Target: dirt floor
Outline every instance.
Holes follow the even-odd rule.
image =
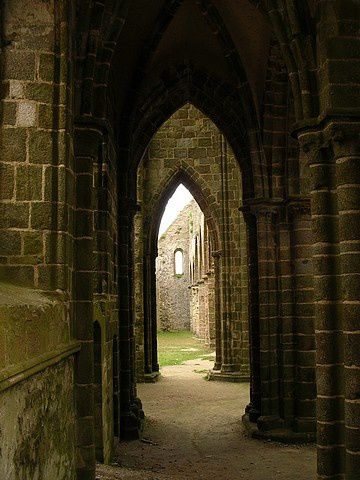
[[[245,436],[240,419],[248,400],[249,384],[236,384],[205,381],[203,372],[213,364],[205,360],[189,360],[183,365],[163,367],[161,380],[155,384],[141,384],[138,390],[147,417],[142,441],[123,443],[119,446],[117,454],[118,463],[111,466],[98,466],[98,479],[105,480],[275,480],[310,480],[315,478],[315,446],[289,446],[251,439]]]

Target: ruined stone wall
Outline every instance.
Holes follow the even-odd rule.
[[[5,355],[0,378],[5,380],[16,369],[20,372],[26,361],[42,364],[42,359],[59,351],[74,354],[74,338],[87,340],[93,336],[91,326],[86,326],[89,319],[97,320],[102,327],[103,389],[101,412],[103,417],[101,438],[104,461],[110,461],[113,447],[113,400],[112,355],[113,339],[117,333],[117,237],[116,224],[117,208],[115,147],[110,133],[96,152],[96,159],[88,166],[85,156],[74,158],[74,146],[77,153],[81,148],[73,134],[73,91],[72,64],[74,52],[71,37],[72,7],[67,0],[45,2],[34,0],[29,1],[9,0],[3,8],[4,37],[6,45],[1,54],[2,82],[2,121],[0,136],[2,154],[0,161],[0,278],[5,284],[2,290],[23,286],[22,297],[27,298],[26,289],[36,288],[45,292],[57,292],[52,297],[52,308],[43,309],[41,302],[26,311],[24,299],[24,315],[19,318],[15,313],[19,307],[7,304],[0,317],[0,328],[7,328],[18,336],[22,330],[26,335],[22,335],[24,349],[31,349],[31,360],[24,352],[16,361]],[[81,371],[75,381],[84,392],[86,383],[90,397],[93,381],[85,382],[85,372]],[[90,345],[86,341],[81,352],[91,358]],[[42,406],[33,401],[33,415]],[[74,462],[64,458],[64,463],[74,469]],[[85,440],[86,448],[79,455],[87,455],[89,441]],[[66,410],[74,413],[74,405],[67,405]],[[7,458],[8,468],[15,459]],[[49,451],[56,447],[54,443],[48,446]],[[26,380],[31,389],[31,376]],[[90,142],[85,142],[87,152]],[[67,475],[75,475],[73,469]],[[81,358],[79,365],[86,363]],[[39,466],[43,460],[39,455]]]
[[[213,261],[209,236],[203,213],[196,201],[192,200],[180,213],[176,219],[163,235],[158,240],[158,255],[156,263],[157,271],[157,317],[159,328],[163,330],[179,330],[190,329],[200,340],[204,341],[205,345],[215,347],[215,285]],[[184,273],[179,277],[175,272],[175,261],[174,254],[178,248],[183,252]]]
[[[0,474],[1,478],[16,480],[23,478],[37,478],[44,480],[51,478],[73,479],[75,474],[75,442],[74,365],[71,355],[79,350],[78,343],[71,340],[68,315],[64,304],[58,294],[45,295],[36,290],[5,284],[0,284]]]
[[[191,218],[192,206],[190,203],[181,211],[176,219],[160,237],[158,243],[158,256],[156,262],[157,304],[157,318],[159,330],[169,331],[176,330],[190,330],[189,268],[189,230]],[[183,274],[177,275],[175,271],[175,251],[181,250],[183,257]]]
[[[37,478],[44,480],[50,479],[75,480],[75,416],[73,396],[74,386],[74,365],[72,359],[67,359],[32,376],[28,379],[0,393],[0,477],[7,480],[33,479]]]
[[[71,11],[68,0],[44,2],[40,0],[10,0],[2,3],[1,60],[0,197],[0,316],[0,419],[1,442],[0,476],[7,479],[32,478],[69,478],[75,478],[75,420],[73,356],[80,346],[73,341],[74,327],[72,320],[73,273],[74,196],[75,184],[72,145],[72,72]]]
[[[215,311],[215,275],[213,257],[213,249],[209,236],[208,227],[205,221],[204,215],[199,208],[196,203],[192,203],[191,217],[189,253],[190,285],[191,293],[190,295],[191,329],[197,337],[204,342],[206,346],[215,347],[216,333],[215,325],[216,315],[220,313]]]

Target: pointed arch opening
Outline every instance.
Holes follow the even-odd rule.
[[[135,298],[141,301],[136,302],[137,362],[137,377],[140,381],[155,377],[159,371],[157,344],[157,329],[159,325],[156,288],[156,263],[159,259],[158,230],[168,201],[180,184],[189,190],[197,203],[203,217],[198,222],[198,231],[193,231],[188,249],[192,256],[192,262],[185,258],[185,268],[188,284],[188,294],[199,297],[202,303],[211,304],[202,315],[213,318],[212,334],[207,333],[207,343],[216,349],[216,356],[211,376],[234,376],[242,380],[249,380],[249,347],[248,338],[249,324],[248,320],[249,310],[247,302],[248,295],[246,227],[243,215],[239,210],[243,199],[241,171],[232,149],[223,134],[214,123],[192,104],[185,103],[161,127],[154,136],[139,166],[137,194],[141,211],[135,216]],[[174,266],[174,255],[178,245],[173,245],[171,250],[172,274],[176,277]],[[204,293],[203,285],[213,281],[212,293]],[[197,327],[196,334],[204,338],[206,334]],[[226,335],[239,341],[224,341]]]

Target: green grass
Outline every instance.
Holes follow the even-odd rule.
[[[179,365],[186,361],[200,358],[211,359],[212,350],[204,347],[203,344],[196,339],[190,331],[177,331],[175,332],[158,332],[158,354],[160,367],[176,365]]]

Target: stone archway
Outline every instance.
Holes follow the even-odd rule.
[[[238,208],[242,200],[241,185],[241,174],[237,163],[223,136],[212,122],[194,107],[189,104],[180,109],[173,117],[176,124],[176,115],[187,115],[189,123],[192,115],[209,130],[208,157],[168,159],[163,158],[164,164],[160,169],[165,168],[159,178],[151,177],[151,144],[140,175],[138,188],[141,211],[137,214],[135,222],[140,229],[134,234],[137,240],[143,236],[144,240],[142,255],[135,262],[146,266],[142,275],[137,271],[138,279],[143,275],[144,283],[144,310],[137,313],[145,317],[144,329],[145,333],[144,356],[152,359],[145,362],[145,373],[150,376],[158,371],[155,337],[150,332],[156,332],[155,260],[157,253],[157,237],[159,224],[167,201],[180,182],[191,192],[204,214],[212,244],[216,274],[218,284],[216,289],[218,298],[215,302],[218,310],[218,318],[216,342],[216,361],[213,375],[239,381],[249,379],[248,343],[241,340],[248,337],[248,313],[246,227]],[[192,143],[186,136],[180,139],[180,144]],[[154,137],[153,148],[163,132],[160,128],[158,137]],[[171,128],[172,117],[163,128]],[[199,148],[198,152],[206,154],[206,148]],[[149,182],[156,182],[149,192]],[[140,176],[144,174],[149,176],[145,181]],[[174,137],[170,136],[167,141],[171,143]],[[138,339],[138,346],[144,342]],[[243,302],[239,302],[243,292]],[[203,137],[200,143],[206,144]],[[139,300],[135,307],[139,309]],[[138,365],[139,370],[144,367]]]

